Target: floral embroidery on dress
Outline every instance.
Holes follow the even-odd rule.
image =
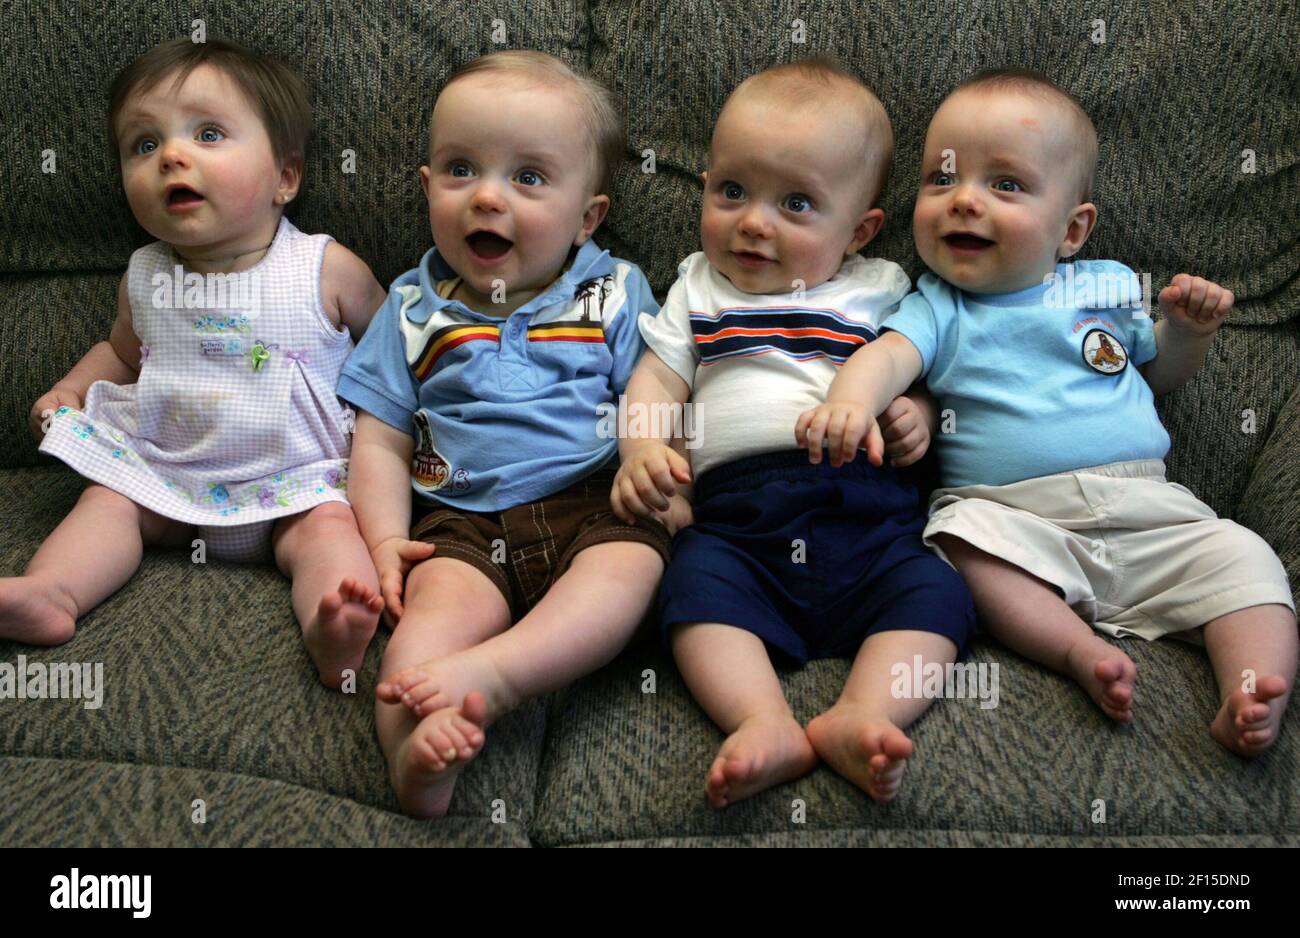
[[[207,316],[194,320],[193,328],[196,332],[205,333],[221,333],[232,332],[247,333],[251,331],[251,323],[249,317],[245,314],[224,317],[214,316]]]

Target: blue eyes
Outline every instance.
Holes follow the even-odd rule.
[[[782,202],[781,207],[794,214],[802,214],[811,211],[813,207],[811,199],[801,194],[793,194],[786,197]],[[739,201],[745,199],[745,190],[740,184],[728,181],[721,185],[720,190],[724,198],[730,201]]]
[[[536,187],[545,183],[544,177],[537,171],[525,169],[518,172],[513,178],[522,185],[526,187]],[[467,164],[458,162],[451,165],[448,171],[453,178],[471,178],[474,174],[472,170]]]
[[[1023,186],[1015,180],[1004,178],[994,183],[992,188],[996,191],[1009,193],[1024,192]],[[936,172],[932,178],[932,184],[942,187],[956,185],[955,175],[943,172]]]
[[[197,138],[201,143],[215,143],[225,138],[224,132],[214,125],[208,125],[201,129]],[[134,145],[133,152],[140,155],[147,155],[155,151],[158,147],[157,141],[149,137],[143,137]]]

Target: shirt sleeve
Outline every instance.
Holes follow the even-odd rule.
[[[916,348],[922,359],[921,377],[926,376],[932,368],[938,351],[940,335],[940,322],[933,306],[923,293],[916,291],[904,297],[897,311],[884,320],[882,329],[895,331],[907,338]]]
[[[376,313],[360,341],[348,357],[342,369],[336,393],[340,397],[402,432],[413,434],[413,415],[418,408],[419,386],[407,363],[400,323],[403,294],[395,288],[390,290],[387,301]]]
[[[679,278],[670,289],[663,306],[656,316],[642,315],[638,323],[640,331],[650,349],[670,368],[684,380],[689,388],[693,388],[695,375],[700,360],[691,327],[687,299],[682,266],[679,270]]]
[[[647,347],[637,328],[637,322],[642,315],[653,316],[659,308],[644,273],[636,265],[628,265],[630,269],[624,281],[625,301],[617,311],[608,327],[607,340],[613,359],[613,370],[611,376],[611,384],[616,396],[624,392],[634,370]]]
[[[1124,314],[1129,318],[1131,360],[1136,365],[1143,365],[1157,357],[1158,350],[1154,333],[1154,321],[1148,312],[1139,310],[1135,311],[1123,310]]]

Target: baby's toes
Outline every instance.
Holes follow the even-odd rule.
[[[416,751],[424,764],[433,771],[442,771],[448,766],[436,746],[435,734],[431,734],[420,739],[416,747]]]
[[[482,730],[478,725],[458,714],[452,721],[452,727],[461,733],[468,746],[472,747],[480,744],[482,740]]]

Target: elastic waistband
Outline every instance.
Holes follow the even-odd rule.
[[[1043,478],[1049,478],[1082,474],[1097,475],[1115,478],[1154,478],[1165,479],[1166,469],[1163,459],[1142,459],[1138,460],[1124,461],[1055,473]]]
[[[695,494],[697,502],[729,491],[752,489],[773,481],[810,481],[822,479],[850,480],[857,479],[871,479],[899,484],[897,471],[887,463],[878,467],[870,464],[864,451],[859,451],[853,462],[835,468],[826,455],[820,464],[810,464],[807,451],[803,449],[791,449],[753,456],[712,468],[696,481]]]

